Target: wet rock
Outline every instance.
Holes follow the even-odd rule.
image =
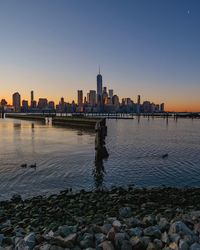
[[[106,236],[102,233],[97,233],[99,234],[95,234],[96,245],[97,244],[98,245],[104,241],[106,240]]]
[[[80,245],[83,249],[84,248],[94,247],[94,237],[93,235],[89,233],[85,233],[82,240],[80,241]]]
[[[170,225],[170,224],[167,220],[166,218],[160,218],[158,225],[162,233],[163,232],[167,230],[168,232]]]
[[[189,246],[185,240],[181,239],[179,242],[179,250],[189,250]]]
[[[101,232],[104,234],[108,234],[108,233],[112,227],[112,225],[110,224],[103,224],[105,225],[101,226]]]
[[[161,236],[161,241],[166,244],[168,244],[170,240],[169,241],[169,237],[167,233],[168,232],[164,232]]]
[[[135,227],[137,228],[132,228],[128,230],[127,231],[130,236],[130,237],[135,236],[141,237],[139,236],[141,236],[143,232],[141,228]]]
[[[78,232],[77,231],[77,227],[76,226],[72,226],[64,225],[65,226],[61,226],[58,228],[58,232],[57,232],[60,236],[65,237],[66,237],[71,234],[74,233]]]
[[[191,229],[186,226],[182,221],[177,221],[175,222],[171,225],[169,230],[169,234],[178,233],[182,232],[184,234],[189,235],[193,235],[194,233]]]
[[[169,248],[172,250],[179,250],[178,247],[177,243],[174,242],[169,244]]]
[[[35,233],[33,232],[31,233],[26,236],[25,237],[24,239],[25,245],[29,247],[29,249],[33,249],[36,244],[36,240]]]
[[[147,215],[149,216],[145,216],[143,219],[143,223],[147,226],[152,226],[156,224],[155,216],[151,215]]]
[[[110,241],[104,241],[104,242],[100,244],[100,247],[104,250],[115,250],[114,246],[113,245]]]
[[[121,249],[122,250],[132,250],[132,246],[130,242],[131,241],[125,240],[122,242]]]
[[[110,241],[114,241],[115,237],[115,229],[113,228],[111,228],[107,235],[107,239]]]
[[[113,221],[112,225],[116,231],[120,231],[121,226],[122,226],[120,221],[118,220],[114,220],[116,221]]]
[[[0,234],[0,246],[1,246],[4,239],[5,238],[3,234]]]
[[[200,250],[200,244],[199,243],[195,243],[191,245],[189,249],[190,250]]]
[[[131,237],[130,242],[132,246],[133,249],[136,250],[145,250],[146,248],[143,240],[140,238],[136,236],[137,237]]]
[[[132,228],[140,226],[142,223],[139,219],[131,217],[129,218],[124,219],[124,223],[129,227],[131,228],[132,226]]]
[[[130,207],[123,207],[119,209],[119,215],[124,218],[127,218],[131,216],[132,211]]]
[[[115,236],[115,246],[119,249],[121,249],[122,244],[124,240],[129,240],[129,236],[125,233],[116,233]]]
[[[22,201],[22,199],[20,195],[18,194],[14,194],[11,199],[13,203],[14,202],[17,203]]]
[[[144,229],[144,234],[145,236],[149,236],[153,238],[158,238],[159,240],[161,236],[161,232],[160,229],[156,226],[151,226]]]
[[[170,241],[173,242],[177,243],[177,245],[180,239],[181,238],[179,234],[174,233],[174,234],[169,235]]]
[[[147,249],[148,250],[160,250],[161,248],[154,243],[153,242],[149,242]]]

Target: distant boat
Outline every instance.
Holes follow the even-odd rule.
[[[30,167],[31,168],[36,168],[36,162],[35,164],[31,164]]]
[[[25,164],[21,164],[22,169],[23,168],[26,168],[27,166],[26,162]]]
[[[162,157],[163,159],[168,157],[168,152],[167,154],[163,154]]]

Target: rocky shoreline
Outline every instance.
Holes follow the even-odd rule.
[[[78,250],[83,249],[112,250],[114,249],[121,250],[158,250],[162,249],[169,250],[200,250],[200,188],[173,188],[167,187],[150,189],[129,187],[130,188],[114,188],[110,190],[86,192],[83,190],[77,193],[73,193],[68,190],[63,191],[58,194],[47,197],[40,196],[24,200],[20,196],[16,195],[9,201],[0,201],[0,250],[6,249],[7,250],[15,249],[20,250],[57,250],[69,249]]]

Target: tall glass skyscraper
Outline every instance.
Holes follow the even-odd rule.
[[[97,104],[101,104],[102,102],[102,75],[100,73],[100,67],[99,70],[99,74],[97,76]]]

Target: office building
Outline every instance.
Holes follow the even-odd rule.
[[[20,112],[21,110],[21,97],[19,93],[17,92],[13,94],[13,103],[14,111],[16,112]]]

